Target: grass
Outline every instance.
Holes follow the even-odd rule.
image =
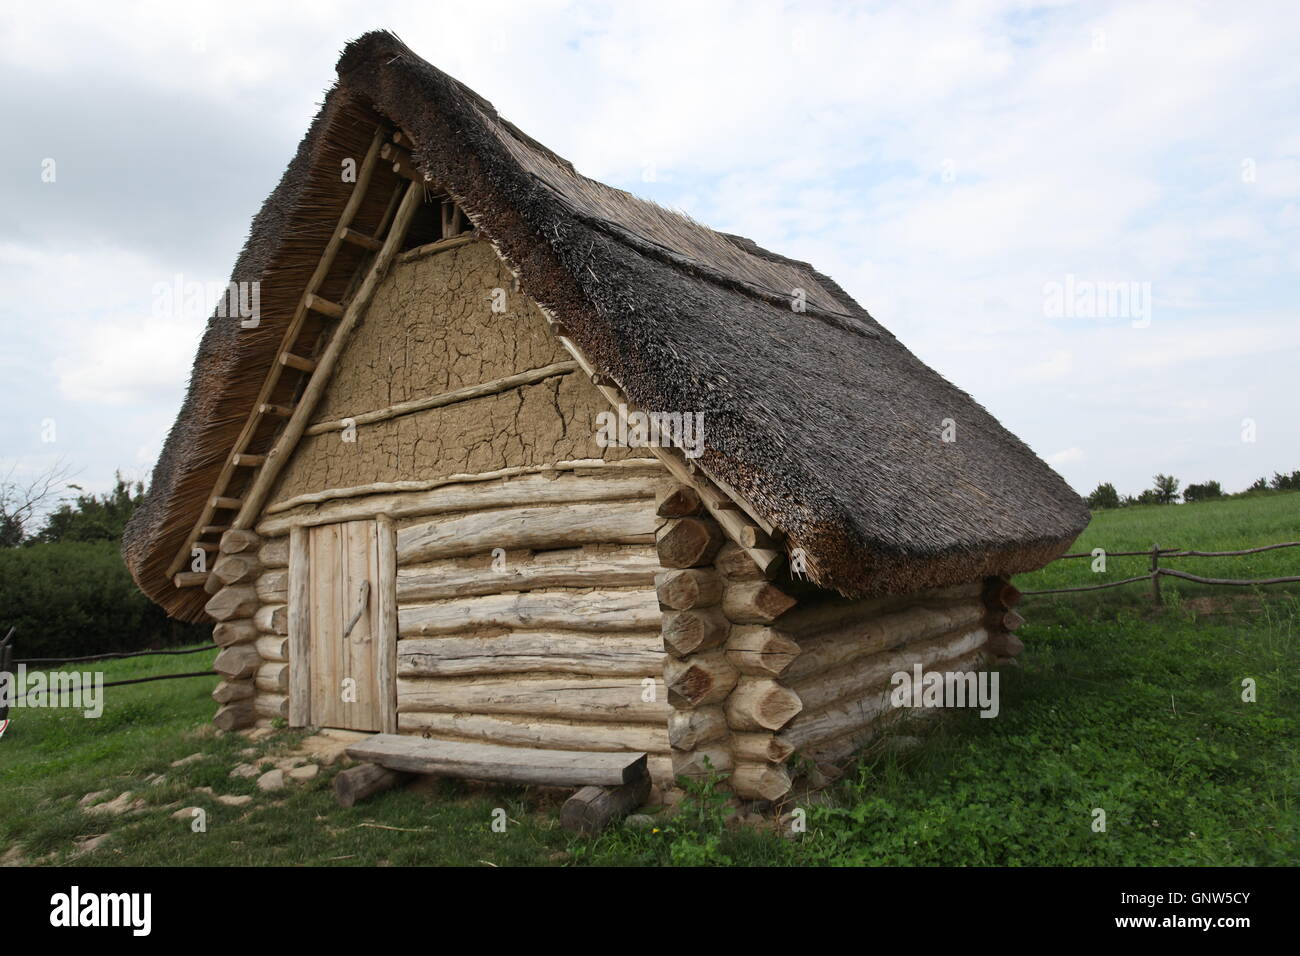
[[[330,766],[314,780],[270,794],[228,773],[239,762],[277,759],[294,748],[302,735],[285,730],[259,741],[213,733],[212,677],[109,688],[104,716],[91,721],[64,710],[15,709],[0,748],[0,851],[9,862],[109,865],[954,865],[1292,865],[1300,856],[1300,653],[1297,596],[1284,587],[1248,592],[1166,585],[1167,605],[1154,608],[1142,584],[1088,595],[1026,597],[1021,666],[1001,670],[1001,715],[990,721],[969,713],[947,718],[913,751],[871,753],[831,791],[784,812],[798,811],[807,831],[794,840],[729,821],[730,808],[712,787],[696,787],[679,814],[661,814],[650,828],[618,827],[595,839],[576,838],[557,826],[559,794],[443,781],[390,793],[346,811],[333,802]],[[1159,543],[1215,551],[1300,538],[1300,496],[1275,497],[1100,513],[1074,550],[1129,550]],[[1182,560],[1189,571],[1228,578],[1292,574],[1300,561],[1299,549],[1240,558]],[[211,661],[208,654],[142,659],[105,663],[105,681],[201,668]],[[1093,582],[1088,560],[1043,569],[1016,582],[1025,589]],[[112,817],[90,815],[77,805],[84,793],[104,790],[145,800],[140,811]],[[171,812],[192,805],[207,810],[207,831],[199,834]],[[254,796],[247,807],[227,807],[197,788]],[[1255,681],[1257,701],[1242,701],[1245,678]],[[196,752],[204,759],[175,769],[170,762]],[[1105,832],[1093,830],[1097,809],[1105,812]],[[108,833],[108,838],[87,852],[85,840]],[[492,828],[504,810],[505,832]]]

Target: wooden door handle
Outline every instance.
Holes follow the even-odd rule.
[[[367,607],[370,588],[370,582],[366,580],[361,583],[360,587],[358,604],[346,626],[342,636],[343,640],[346,641],[364,613]]]

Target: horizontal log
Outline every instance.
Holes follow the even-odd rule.
[[[789,681],[796,681],[890,649],[896,649],[915,642],[974,628],[983,621],[984,610],[981,605],[972,602],[944,607],[910,607],[865,620],[853,621],[802,639],[800,643],[802,651],[783,676]]]
[[[723,595],[722,608],[725,615],[730,621],[740,624],[765,624],[773,622],[796,604],[796,600],[768,581],[739,581],[728,584]]]
[[[806,711],[798,715],[779,735],[787,745],[799,751],[821,742],[834,739],[872,724],[884,714],[893,709],[889,697],[892,686],[888,682],[864,689],[852,697],[814,711]]]
[[[255,590],[252,586],[241,585],[224,587],[205,604],[205,612],[218,622],[251,617],[259,604]]]
[[[714,651],[694,655],[681,660],[670,657],[663,660],[663,678],[668,690],[670,703],[679,708],[693,708],[719,703],[724,700],[736,684],[738,673],[721,652]]]
[[[254,699],[254,710],[257,716],[270,719],[282,718],[287,720],[289,711],[287,695],[274,693],[259,692]]]
[[[288,536],[268,539],[258,550],[258,559],[264,568],[287,568],[288,564],[289,543]]]
[[[227,732],[248,727],[257,719],[251,699],[244,699],[221,705],[213,717],[213,722],[219,729]]]
[[[407,639],[398,642],[397,674],[402,677],[438,677],[505,673],[556,672],[600,676],[654,677],[662,672],[663,654],[658,633],[622,636],[516,632],[496,637],[448,637]]]
[[[736,626],[731,629],[725,650],[727,658],[740,673],[758,676],[777,677],[782,675],[800,654],[800,647],[784,633],[774,628],[759,626]]]
[[[513,676],[504,678],[398,678],[398,714],[416,712],[463,712],[485,714],[519,714],[548,719],[557,718],[590,722],[648,722],[664,727],[669,711],[666,689],[660,679],[649,689],[640,678],[526,677]]]
[[[252,677],[263,662],[254,645],[240,644],[225,648],[215,657],[213,669],[229,678],[236,679],[243,679]]]
[[[433,740],[393,734],[379,734],[348,746],[347,754],[355,759],[370,761],[394,770],[530,785],[619,785],[632,782],[646,775],[646,754],[545,750],[456,741]]]
[[[790,791],[792,782],[785,768],[776,764],[738,763],[729,779],[730,787],[736,795],[745,799],[755,799],[773,801],[782,797]]]
[[[653,519],[652,499],[657,479],[636,470],[610,468],[611,477],[581,477],[566,473],[526,473],[508,480],[480,480],[471,475],[421,491],[382,484],[330,491],[340,498],[323,499],[321,503],[294,506],[302,510],[278,512],[257,525],[258,533],[284,535],[294,525],[316,525],[384,516],[397,519],[464,512],[478,512],[484,509],[588,502],[644,500],[641,509]]]
[[[727,541],[714,558],[714,565],[718,572],[730,580],[760,580],[766,578],[763,570],[756,562],[750,552],[733,542]]]
[[[350,498],[367,497],[374,499],[370,504],[399,497],[408,501],[412,495],[458,486],[460,492],[475,485],[486,488],[523,477],[541,478],[547,481],[575,476],[582,477],[609,478],[646,477],[661,478],[664,473],[661,463],[653,458],[633,458],[613,460],[585,458],[530,465],[510,466],[485,472],[456,473],[434,478],[365,483],[361,485],[328,488],[289,497],[267,506],[264,514],[271,516],[313,505],[342,505]],[[651,487],[651,495],[658,486],[657,480]],[[463,507],[450,510],[467,510]]]
[[[670,748],[663,726],[659,723],[620,723],[566,722],[559,720],[543,720],[525,716],[495,715],[460,713],[410,712],[398,714],[398,728],[401,732],[433,737],[460,738],[505,745],[557,749],[605,751],[644,751],[654,754],[667,754]]]
[[[805,709],[816,709],[848,697],[857,697],[866,689],[887,681],[897,672],[911,672],[914,664],[919,663],[927,669],[932,662],[955,658],[983,646],[987,638],[987,631],[981,627],[964,633],[954,633],[916,642],[896,651],[886,651],[855,660],[843,667],[795,680],[786,678],[803,702]]]
[[[213,629],[213,641],[219,646],[226,647],[255,641],[259,634],[253,621],[248,619],[226,621],[216,624]]]
[[[697,490],[688,485],[673,482],[665,484],[656,498],[656,515],[666,518],[675,518],[698,515],[703,511],[703,504]]]
[[[582,548],[538,553],[531,561],[508,561],[499,571],[484,561],[485,566],[475,567],[448,564],[398,569],[397,596],[399,604],[458,597],[557,587],[580,587],[597,588],[651,586],[658,566],[654,551],[646,547],[623,547],[609,552]]]
[[[710,569],[682,569],[664,572],[656,577],[656,592],[660,604],[669,609],[685,610],[718,604],[722,596],[722,578]]]
[[[731,735],[731,745],[733,754],[738,762],[784,763],[796,750],[789,742],[770,732],[737,732]]]
[[[702,745],[728,737],[730,733],[723,710],[720,706],[708,706],[695,709],[674,709],[669,717],[668,728],[668,741],[673,749],[686,750],[693,750]]]
[[[868,744],[890,730],[905,718],[918,719],[934,718],[946,712],[936,708],[896,708],[888,703],[887,687],[879,689],[884,692],[885,706],[878,711],[864,711],[861,720],[848,732],[829,738],[821,737],[796,744],[798,753],[822,766],[841,767]],[[934,668],[946,671],[968,671],[980,669],[983,665],[983,650],[961,657],[938,663]],[[793,725],[780,736],[795,744],[797,735],[790,733],[795,729]],[[874,693],[870,700],[876,699]]]
[[[703,780],[727,774],[733,769],[734,761],[730,750],[724,746],[706,746],[690,751],[674,751],[672,755],[672,768],[674,777],[683,777],[693,780]]]
[[[238,554],[222,554],[212,568],[212,574],[225,585],[233,585],[253,582],[260,576],[262,569],[255,553],[242,553]]]
[[[263,573],[255,582],[255,587],[258,598],[264,604],[286,604],[288,599],[288,574],[286,569],[278,568]]]
[[[206,585],[209,579],[209,572],[199,572],[188,571],[184,572],[179,572],[173,575],[173,586],[177,588],[202,587]]]
[[[644,501],[610,501],[597,503],[561,504],[537,507],[509,508],[444,518],[402,529],[397,535],[397,561],[405,565],[437,558],[468,555],[500,548],[508,550],[526,548],[535,550],[598,543],[634,544],[652,542],[659,521]],[[598,482],[607,486],[615,482]]]
[[[221,554],[256,554],[261,542],[261,537],[251,530],[230,529],[221,534],[220,545]]]
[[[1013,633],[1003,631],[992,634],[987,644],[989,653],[1000,659],[1014,658],[1024,651],[1024,643]]]
[[[1024,625],[1024,619],[1020,614],[1013,610],[1009,610],[1001,616],[1000,623],[1002,627],[1009,631],[1015,631]]]
[[[936,606],[949,602],[972,603],[979,601],[982,586],[979,581],[947,588],[924,590],[905,595],[893,595],[870,599],[851,599],[836,597],[815,601],[805,601],[785,614],[781,622],[781,628],[802,644],[801,637],[813,634],[851,622],[870,619],[891,612],[921,605]]]
[[[730,625],[719,608],[703,608],[676,612],[670,611],[662,613],[661,634],[665,649],[673,655],[681,657],[720,646],[727,640]]]
[[[270,636],[261,636],[256,640],[255,645],[259,654],[264,660],[274,662],[288,662],[288,638],[276,635]]]
[[[211,696],[216,702],[224,704],[239,700],[249,699],[254,696],[255,692],[254,686],[250,683],[245,681],[221,681],[213,691]]]
[[[261,633],[275,635],[288,635],[288,611],[286,605],[280,605],[263,605],[258,608],[254,616],[254,624]]]
[[[729,726],[738,730],[761,731],[777,731],[790,722],[805,706],[799,694],[771,679],[742,676],[726,701],[725,708]]]
[[[660,530],[655,544],[661,565],[666,568],[679,569],[698,567],[710,563],[725,540],[720,526],[709,517],[687,517],[671,520]]]
[[[287,693],[289,682],[289,665],[285,663],[278,663],[272,662],[262,664],[257,670],[255,676],[255,686],[259,691],[282,694]]]
[[[603,591],[581,592],[554,591],[481,596],[430,604],[399,607],[399,634],[403,637],[426,636],[486,628],[512,628],[532,630],[631,631],[657,629],[660,625],[660,612],[654,593],[647,591]]]

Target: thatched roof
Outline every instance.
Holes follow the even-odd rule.
[[[506,121],[481,97],[415,55],[392,34],[375,31],[349,44],[338,61],[338,80],[281,181],[256,217],[233,279],[262,281],[262,327],[249,332],[228,319],[213,319],[200,346],[188,395],[156,467],[149,498],[128,527],[123,553],[143,590],[177,616],[196,617],[207,595],[174,589],[166,574],[248,413],[279,338],[347,196],[338,174],[340,158],[362,154],[378,117],[413,136],[416,166],[452,194],[520,276],[522,289],[556,315],[591,364],[616,379],[636,408],[705,412],[703,468],[723,481],[808,555],[813,582],[853,597],[1032,570],[1057,556],[1088,523],[1088,509],[1064,481],[975,401],[918,360],[834,282],[811,268],[582,176],[568,163]],[[795,289],[804,289],[808,309],[796,313],[789,304]],[[956,442],[940,440],[945,419],[956,422]]]

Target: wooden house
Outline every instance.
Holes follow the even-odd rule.
[[[564,785],[616,784],[647,771],[658,782],[718,772],[741,797],[774,801],[790,791],[798,766],[832,773],[899,715],[884,696],[892,674],[913,666],[966,671],[1019,652],[1010,575],[1038,568],[1060,554],[1088,522],[1088,510],[1066,483],[972,399],[923,364],[832,281],[812,268],[587,178],[386,32],[354,40],[339,59],[337,80],[279,184],[255,219],[231,282],[259,285],[257,316],[218,311],[203,337],[188,393],[123,548],[138,585],[175,618],[216,621],[218,726],[232,730],[274,720],[375,733],[353,754],[390,768]],[[659,441],[619,444],[628,429]]]

